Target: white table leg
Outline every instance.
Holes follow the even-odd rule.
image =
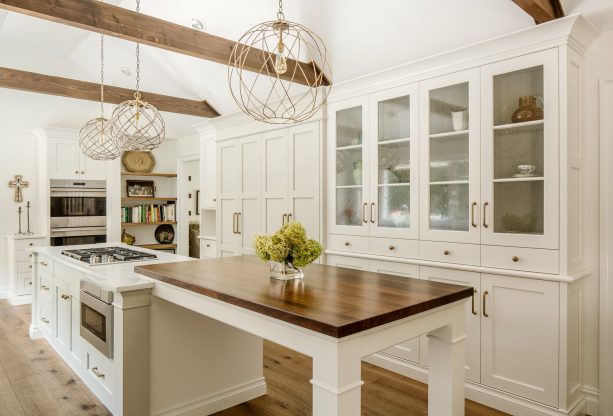
[[[361,379],[361,359],[359,347],[356,343],[348,343],[331,343],[328,348],[313,357],[313,378],[311,382],[313,386],[313,416],[361,416],[361,387],[363,383]]]
[[[456,313],[457,318],[452,323],[429,334],[429,365],[428,388],[428,416],[465,416],[465,389],[464,385],[465,373],[465,318],[462,305],[461,313]]]

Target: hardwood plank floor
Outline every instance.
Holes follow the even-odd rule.
[[[31,340],[28,335],[31,312],[30,305],[13,307],[2,299],[0,303],[0,416],[95,416],[111,414],[87,388],[72,370],[61,359],[48,343],[44,339]]]
[[[111,415],[108,411],[44,340],[31,340],[28,335],[31,309],[29,305],[14,307],[0,300],[0,416],[52,416]],[[217,413],[216,416],[311,416],[311,358],[269,342],[265,342],[264,372],[268,385],[268,395]],[[362,391],[362,414],[366,416],[414,416],[427,415],[427,386],[378,367],[364,363],[361,368],[365,384]],[[466,416],[502,416],[506,414],[467,400],[466,405]]]

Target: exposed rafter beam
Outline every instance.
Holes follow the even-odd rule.
[[[511,0],[515,3],[533,18],[537,24],[544,23],[559,18],[564,17],[564,12],[561,5],[560,0]]]
[[[100,84],[53,76],[0,67],[0,88],[6,88],[39,93],[93,101],[100,101]],[[219,113],[206,102],[146,92],[141,92],[143,99],[162,111],[210,118],[219,116]],[[111,86],[105,86],[104,93],[105,103],[117,104],[134,98],[134,90]]]
[[[0,0],[0,8],[19,13],[88,30],[155,47],[227,65],[235,42],[227,39],[202,32],[153,17],[141,14],[96,0]],[[321,71],[313,64],[287,59],[288,71],[281,78],[305,85],[314,84]],[[262,50],[252,48],[245,58],[244,69],[258,73],[266,65],[271,73],[275,73],[270,60]],[[324,76],[323,85],[329,85],[329,80]],[[294,72],[297,64],[301,69]]]

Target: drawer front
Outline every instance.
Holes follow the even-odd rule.
[[[17,294],[20,295],[30,295],[32,292],[32,278],[30,273],[26,273],[24,274],[19,274],[17,280]]]
[[[348,256],[327,255],[327,264],[333,266],[346,268],[367,271],[369,271],[370,267],[370,260],[361,258],[347,257]]]
[[[203,253],[204,257],[209,258],[216,258],[217,256],[217,245],[215,241],[211,241],[203,240],[201,243],[203,247]]]
[[[367,237],[354,236],[340,235],[329,235],[327,245],[329,250],[340,251],[344,251],[348,252],[368,254],[369,252],[369,238]]]
[[[17,261],[20,262],[30,262],[31,258],[31,254],[24,250],[18,250],[17,253]]]
[[[54,261],[50,258],[44,255],[39,254],[37,257],[38,264],[38,268],[39,272],[43,272],[51,276],[53,275],[54,269]]]
[[[15,246],[17,250],[24,250],[31,247],[39,247],[45,245],[45,239],[22,239],[24,240],[19,240],[15,241]]]
[[[39,298],[39,309],[40,323],[41,327],[45,329],[49,333],[51,333],[52,323],[52,305],[51,300],[43,297]]]
[[[407,258],[419,258],[419,244],[417,240],[392,239],[384,238],[370,238],[370,253],[374,255]]]
[[[51,299],[51,291],[52,283],[51,278],[43,274],[39,274],[40,286],[39,290],[41,295],[49,299]]]
[[[113,392],[112,364],[110,360],[105,357],[92,347],[91,345],[84,343],[86,346],[86,355],[87,373],[94,382],[97,387],[101,388],[106,395],[111,396]]]
[[[420,257],[425,260],[462,264],[480,266],[480,246],[472,244],[420,241],[419,244]]]
[[[419,266],[416,265],[400,263],[389,261],[370,260],[370,271],[378,273],[400,276],[419,279]]]
[[[499,268],[513,270],[547,273],[557,274],[559,271],[559,251],[555,250],[524,248],[489,246],[481,246],[481,253],[482,265],[488,267]]]
[[[19,274],[26,273],[30,273],[32,267],[30,262],[25,261],[19,261],[21,262],[17,262],[17,273]]]

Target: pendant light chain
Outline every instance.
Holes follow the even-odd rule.
[[[140,43],[136,43],[136,90],[134,96],[137,100],[140,100],[141,96],[140,91]],[[140,13],[140,0],[136,0],[136,13]]]
[[[283,11],[283,7],[282,0],[279,0],[279,9],[277,15],[278,20],[285,20],[285,17]]]
[[[104,36],[102,33],[100,43],[101,57],[101,61],[100,92],[101,100],[100,98],[101,108],[101,118],[104,118],[104,63]]]

